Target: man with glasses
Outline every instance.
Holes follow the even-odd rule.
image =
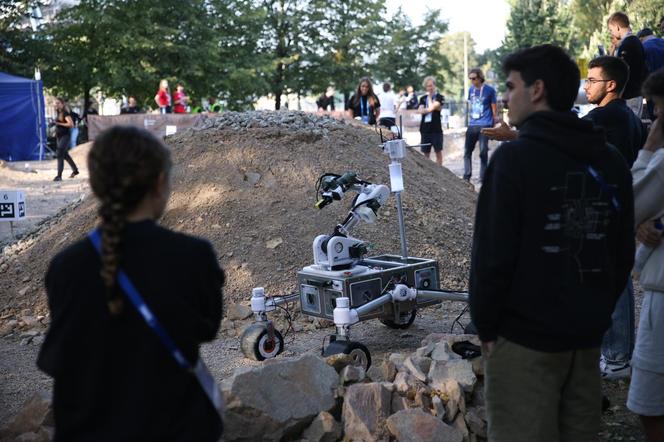
[[[591,60],[587,77],[584,87],[588,101],[597,105],[584,119],[590,121],[596,126],[604,129],[607,141],[619,150],[631,169],[638,151],[643,145],[647,134],[640,120],[630,109],[621,97],[629,76],[629,68],[626,62],[619,58],[608,56],[603,56]],[[603,339],[601,350],[600,367],[604,379],[615,379],[628,377],[630,373],[630,362],[634,346],[635,321],[634,314],[634,297],[631,278],[619,299],[612,315],[612,324]]]
[[[468,127],[466,133],[464,159],[464,174],[463,179],[470,182],[472,174],[472,154],[478,141],[480,145],[480,180],[482,182],[488,162],[488,137],[480,132],[484,128],[491,128],[495,122],[498,122],[496,103],[496,93],[495,89],[485,83],[484,75],[480,69],[474,67],[469,74],[469,78],[471,85],[468,92],[469,112],[469,118]]]

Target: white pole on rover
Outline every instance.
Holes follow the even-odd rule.
[[[408,256],[403,207],[401,198],[401,194],[404,189],[404,184],[401,164],[401,160],[405,155],[406,142],[402,138],[385,142],[384,148],[391,160],[389,167],[391,186],[391,191],[395,193],[397,204],[397,208],[401,247],[401,256],[404,263],[407,263]]]

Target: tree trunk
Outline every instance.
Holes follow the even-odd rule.
[[[283,91],[281,88],[277,88],[279,89],[273,91],[273,92],[275,96],[275,110],[280,110],[281,106],[281,96]]]
[[[86,85],[84,88],[84,95],[83,93],[84,99],[84,101],[83,108],[84,106],[82,118],[85,119],[87,115],[89,106],[90,106],[90,88]]]

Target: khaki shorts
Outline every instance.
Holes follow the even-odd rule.
[[[493,353],[485,361],[485,393],[487,406],[489,442],[545,442],[574,441],[585,442],[595,440],[599,429],[601,414],[601,381],[599,369],[600,348],[553,353],[541,352],[517,344],[499,336]]]

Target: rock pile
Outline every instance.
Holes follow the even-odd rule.
[[[433,334],[423,340],[422,346],[410,355],[393,353],[385,360],[373,366],[365,373],[363,368],[348,365],[349,359],[334,357],[327,363],[310,353],[297,359],[279,359],[266,362],[263,366],[239,371],[222,385],[227,405],[224,439],[229,441],[268,440],[298,440],[314,442],[343,440],[356,441],[421,441],[466,442],[487,440],[487,428],[482,383],[483,374],[481,357],[466,361],[451,350],[452,344],[459,341],[468,341],[478,344],[477,336]]]

